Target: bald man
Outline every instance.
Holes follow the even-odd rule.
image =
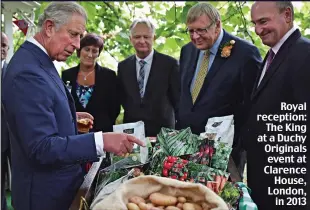
[[[2,110],[1,108],[1,204],[2,202],[1,207],[2,210],[6,210],[7,208],[6,200],[5,195],[5,176],[8,170],[7,159],[10,155],[10,151],[9,146],[10,145],[9,140],[9,135],[8,131]],[[5,74],[7,64],[5,60],[7,56],[8,48],[9,50],[8,38],[6,34],[2,32],[1,33],[1,76],[2,80]]]
[[[283,104],[288,104],[296,106],[298,104],[306,104],[310,105],[310,84],[309,80],[310,76],[309,66],[310,56],[310,40],[302,36],[299,30],[294,24],[294,9],[292,3],[288,1],[269,2],[259,1],[253,4],[251,11],[251,15],[252,21],[255,26],[255,31],[265,45],[270,48],[261,68],[261,72],[257,78],[254,91],[251,98],[251,108],[247,124],[246,135],[244,144],[247,150],[248,176],[248,184],[252,191],[251,195],[259,210],[310,210],[310,200],[305,198],[310,195],[309,188],[309,181],[310,173],[309,166],[303,158],[308,156],[307,148],[309,152],[309,138],[302,142],[293,140],[286,142],[282,141],[277,135],[280,134],[290,137],[298,136],[309,137],[310,119],[310,109],[306,106],[299,110],[291,111],[283,109]],[[289,113],[300,116],[307,116],[307,121],[289,121],[281,122],[277,121],[275,116],[274,121],[269,121],[259,120],[260,114],[278,116],[288,114]],[[284,131],[268,131],[266,123],[274,123],[277,127],[281,125]],[[307,130],[300,131],[289,128],[290,122],[296,127],[307,126]],[[259,137],[265,134],[267,135],[266,142],[264,140],[259,142]],[[296,188],[304,192],[299,191],[296,195]],[[288,181],[288,185],[284,183]]]
[[[2,32],[1,33],[1,64],[2,72],[1,70],[2,77],[4,76],[7,64],[6,64],[5,60],[7,56],[8,50],[9,49],[8,38],[6,34]]]

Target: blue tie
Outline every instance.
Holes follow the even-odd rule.
[[[145,67],[144,69],[146,62],[144,60],[140,60],[139,62],[140,66],[140,68],[138,80],[139,89],[140,97],[143,98],[144,94],[143,88],[144,86],[145,71]]]

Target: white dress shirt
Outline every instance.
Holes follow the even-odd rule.
[[[100,130],[99,132],[95,132],[94,135],[95,142],[97,155],[100,156],[101,156],[105,157],[106,153],[105,155],[104,146],[102,133]],[[45,48],[36,40],[32,37],[30,37],[26,40],[28,41],[39,47],[40,49],[48,55],[48,54]],[[82,147],[81,149],[83,149]],[[56,70],[56,67],[55,68]]]
[[[1,68],[3,69],[4,64],[5,60],[5,59],[1,61]]]
[[[274,57],[275,59],[275,57],[278,52],[280,48],[283,44],[289,37],[297,28],[298,27],[293,26],[280,40],[275,46],[270,49],[274,52],[274,55],[275,53]],[[265,62],[265,64],[259,81],[258,85],[258,87],[263,78],[266,72],[267,62]]]
[[[145,90],[147,83],[150,72],[153,59],[154,52],[153,48],[151,52],[146,58],[142,59],[140,58],[136,55],[136,69],[137,81],[139,78],[139,72],[141,67],[139,62],[141,61],[139,60],[143,60],[147,63],[144,66],[145,75],[144,79],[143,92],[145,95]]]

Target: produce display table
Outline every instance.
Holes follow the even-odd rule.
[[[98,162],[94,162],[91,167],[89,171],[85,177],[84,181],[78,191],[71,205],[69,210],[85,210],[84,206],[86,202],[89,207],[93,198],[93,192],[96,186],[96,179],[98,171],[103,168],[100,167],[102,163],[102,157]],[[237,169],[234,162],[231,157],[230,157],[228,165],[228,172],[230,173],[230,177],[232,181],[237,182],[242,182],[240,174]]]

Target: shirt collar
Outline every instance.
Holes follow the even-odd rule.
[[[219,36],[213,45],[209,50],[210,50],[210,54],[215,55],[216,55],[217,52],[219,47],[224,35],[223,29],[221,29]],[[200,51],[204,53],[206,50],[202,50]]]
[[[221,42],[223,38],[224,33],[222,28],[219,35],[219,36],[213,45],[210,49],[210,53],[214,55],[216,55]]]
[[[1,67],[3,68],[5,60],[5,59],[1,61],[1,65],[2,63]]]
[[[283,44],[288,38],[297,28],[298,27],[293,26],[280,40],[275,46],[271,48],[274,53],[277,54],[280,48]]]
[[[139,60],[143,60],[147,63],[149,63],[149,61],[153,58],[154,50],[153,48],[151,52],[146,58],[143,59],[139,58],[136,54],[136,58],[139,63],[141,61]]]
[[[48,55],[47,51],[46,50],[38,41],[33,38],[35,37],[30,37],[26,40],[28,41],[39,47],[40,49]]]

